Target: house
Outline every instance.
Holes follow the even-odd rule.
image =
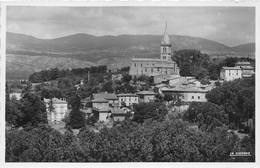
[[[248,77],[254,74],[254,67],[252,67],[250,63],[245,61],[240,61],[242,62],[236,62],[238,63],[234,64],[242,69],[242,77]]]
[[[62,122],[62,120],[68,112],[68,104],[66,100],[64,99],[53,98],[51,99],[44,99],[44,101],[46,105],[46,109],[48,116],[48,121],[51,123],[56,123],[54,124]],[[49,106],[51,102],[52,101],[54,109],[52,113],[49,112]]]
[[[111,93],[100,93],[96,94],[93,94],[92,100],[93,99],[104,99],[108,101],[109,102],[109,106],[114,107],[116,105],[118,105],[118,98],[115,94]]]
[[[111,117],[112,117],[114,121],[123,121],[125,118],[125,113],[126,113],[124,109],[121,109],[117,107],[116,107],[112,109],[111,110]]]
[[[95,117],[98,121],[105,121],[109,116],[111,111],[109,107],[109,101],[103,98],[97,98],[93,100],[92,101],[92,112]]]
[[[183,96],[182,101],[185,102],[206,102],[207,100],[205,96],[208,91],[206,90],[200,89],[196,87],[176,87],[172,88],[162,88],[161,90],[164,95],[167,94],[181,94]]]
[[[118,102],[119,106],[122,106],[123,101],[124,102],[126,106],[130,106],[134,104],[134,103],[138,103],[139,101],[139,99],[138,95],[134,94],[119,94],[117,95],[118,99]]]
[[[237,66],[235,67],[222,67],[220,74],[220,78],[227,81],[231,81],[237,79],[242,78],[242,71],[241,67]]]
[[[155,98],[156,93],[152,91],[142,91],[136,94],[139,96],[139,102],[150,102],[154,100]]]

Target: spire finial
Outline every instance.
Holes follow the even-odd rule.
[[[166,22],[164,34],[162,41],[162,44],[170,44],[170,41],[167,30],[167,20]]]

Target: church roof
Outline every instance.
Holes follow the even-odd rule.
[[[132,61],[147,61],[160,62],[167,62],[165,60],[153,58],[133,58]]]
[[[163,38],[161,44],[164,45],[170,45],[171,44],[170,39],[168,35],[167,28],[167,21],[166,24]]]

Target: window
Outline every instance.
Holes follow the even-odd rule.
[[[136,68],[136,63],[134,65]]]
[[[200,99],[200,96],[198,96],[198,99]]]
[[[232,73],[229,73],[229,77],[231,74]]]
[[[166,48],[164,46],[163,48],[163,53],[167,52],[166,51]]]
[[[238,73],[235,74],[238,76]]]
[[[142,67],[142,64],[139,65]]]
[[[153,68],[151,68],[151,72],[153,72]]]
[[[159,71],[159,68],[157,68],[157,71]]]
[[[147,72],[147,69],[145,67],[145,72]]]
[[[192,99],[194,99],[194,96],[192,96]]]

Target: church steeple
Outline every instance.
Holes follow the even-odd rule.
[[[167,21],[166,24],[164,33],[161,43],[161,59],[164,60],[171,61],[171,44],[170,39],[168,35],[167,28]]]
[[[164,33],[161,44],[164,45],[171,45],[170,39],[168,35],[167,26],[167,22],[166,20],[166,24]]]

